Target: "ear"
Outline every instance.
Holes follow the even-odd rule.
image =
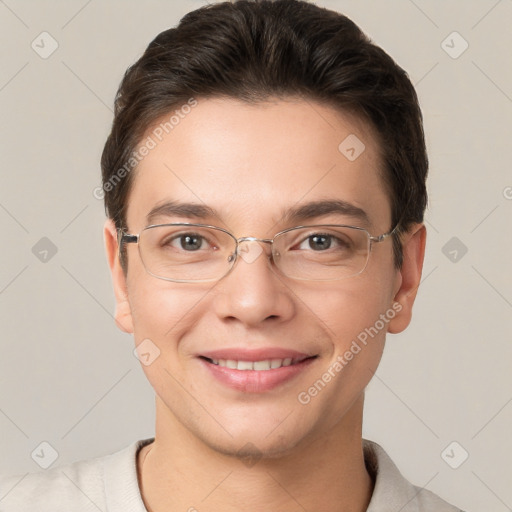
[[[119,260],[119,254],[116,228],[112,219],[107,219],[104,226],[104,238],[107,258],[111,273],[116,302],[115,320],[118,328],[127,333],[134,333],[131,310],[128,299],[126,280],[124,273]]]
[[[426,238],[426,229],[424,224],[416,224],[402,237],[403,259],[402,267],[397,274],[397,282],[394,300],[396,304],[393,307],[398,314],[388,323],[388,332],[393,333],[399,333],[406,329],[410,322],[412,317],[412,310],[421,278],[424,259]]]

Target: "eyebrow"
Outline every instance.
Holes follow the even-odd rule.
[[[333,214],[340,214],[358,220],[367,225],[371,225],[368,215],[364,210],[344,200],[320,200],[301,204],[293,207],[281,213],[281,222],[286,223],[302,222],[326,215]],[[171,217],[176,216],[199,220],[204,220],[215,217],[220,219],[221,217],[217,211],[213,208],[203,204],[186,202],[180,202],[171,200],[156,206],[147,214],[147,223],[152,225],[156,218],[163,216]]]
[[[186,218],[202,220],[213,217],[219,217],[217,213],[213,208],[200,204],[196,203],[180,202],[171,200],[152,208],[146,217],[148,224],[152,224],[157,217],[164,216],[172,217],[173,216],[186,217]]]
[[[363,209],[343,200],[321,200],[310,202],[296,206],[284,212],[282,218],[285,223],[300,222],[322,216],[332,214],[339,214],[350,217],[370,226],[371,224],[368,214]]]

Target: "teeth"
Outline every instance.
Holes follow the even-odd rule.
[[[270,365],[271,362],[268,360],[265,360],[261,361],[255,361],[253,364],[253,369],[256,370],[269,370],[271,366]]]
[[[238,361],[237,369],[240,370],[251,370],[255,369],[253,367],[254,363],[253,362],[245,361]]]
[[[224,367],[240,370],[249,370],[264,371],[294,364],[294,360],[291,358],[285,358],[283,359],[275,359],[256,361],[241,361],[233,360],[215,359],[211,359],[212,363]]]

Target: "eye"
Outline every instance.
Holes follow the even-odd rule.
[[[205,237],[195,233],[181,233],[181,234],[166,238],[161,242],[162,247],[170,247],[188,252],[192,252],[207,248],[208,243]]]
[[[350,247],[350,241],[328,233],[315,233],[310,235],[304,240],[300,244],[298,248],[300,250],[312,250],[321,252],[332,248],[345,249]]]

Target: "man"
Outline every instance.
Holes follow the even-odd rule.
[[[156,393],[156,438],[138,442],[116,454],[27,477],[5,501],[5,510],[208,511],[456,511],[455,507],[404,479],[380,445],[361,439],[364,390],[379,365],[387,332],[400,333],[408,326],[422,270],[426,234],[423,220],[426,198],[427,163],[421,117],[416,95],[406,73],[344,16],[298,0],[242,1],[209,5],[185,15],[178,27],[161,33],[125,75],[117,96],[114,122],[102,156],[103,186],[108,217],[104,230],[107,254],[117,301],[116,322],[123,331],[133,334],[143,369]]]

